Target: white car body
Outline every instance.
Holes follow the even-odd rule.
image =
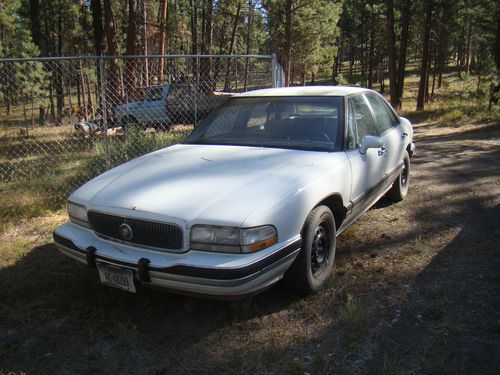
[[[174,250],[164,250],[109,238],[99,234],[93,230],[69,221],[56,229],[54,235],[56,245],[64,254],[89,265],[100,264],[131,271],[136,282],[169,289],[176,292],[225,297],[243,296],[259,292],[282,278],[301,250],[301,231],[310,212],[321,203],[333,205],[332,210],[338,223],[337,236],[388,191],[400,170],[404,151],[413,152],[413,130],[408,120],[398,117],[399,123],[379,137],[383,145],[379,148],[369,148],[362,154],[359,148],[332,152],[245,146],[221,145],[180,144],[156,151],[123,164],[95,178],[78,189],[68,198],[71,202],[84,206],[87,211],[157,223],[169,223],[182,230],[182,246]],[[190,241],[192,226],[201,224],[246,228],[270,224],[277,230],[277,243],[257,252],[240,254],[193,250]],[[260,90],[241,94],[236,97],[266,97],[339,96],[344,98],[374,92],[366,89],[343,87],[300,87]],[[349,112],[346,103],[345,124]]]

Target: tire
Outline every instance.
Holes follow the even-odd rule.
[[[292,265],[285,275],[285,281],[287,285],[300,294],[305,296],[311,294],[320,290],[331,274],[333,267],[336,245],[336,229],[334,216],[329,208],[325,206],[319,206],[310,212],[306,220],[301,234],[303,243],[301,251]]]
[[[405,199],[408,193],[410,180],[410,158],[407,150],[405,150],[403,161],[403,168],[393,184],[387,195],[392,201],[397,202],[401,201]]]

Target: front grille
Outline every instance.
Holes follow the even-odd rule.
[[[88,219],[92,227],[97,234],[119,240],[124,241],[120,234],[120,226],[125,223],[129,225],[133,233],[133,237],[125,242],[135,243],[144,246],[172,250],[178,250],[182,249],[183,241],[183,232],[181,228],[173,224],[163,223],[111,215],[93,211],[88,211]]]

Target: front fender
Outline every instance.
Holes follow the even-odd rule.
[[[285,197],[277,203],[273,205],[267,204],[270,202],[265,202],[255,209],[244,221],[243,226],[248,227],[270,224],[275,225],[278,230],[279,242],[291,238],[292,238],[301,232],[304,222],[311,211],[322,201],[326,198],[334,194],[339,195],[342,199],[344,207],[348,202],[351,186],[351,173],[350,166],[347,160],[330,171],[319,176],[298,188],[291,194]]]

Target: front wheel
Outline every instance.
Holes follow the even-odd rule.
[[[402,169],[398,177],[397,177],[388,193],[388,195],[392,201],[397,202],[401,201],[405,199],[408,193],[410,178],[410,158],[408,152],[409,151],[405,151],[403,159],[403,164]]]
[[[285,280],[287,284],[302,295],[307,295],[319,291],[332,272],[336,246],[336,230],[334,217],[330,209],[325,206],[319,206],[310,212],[305,222],[302,232],[302,248],[297,258],[285,275]]]

